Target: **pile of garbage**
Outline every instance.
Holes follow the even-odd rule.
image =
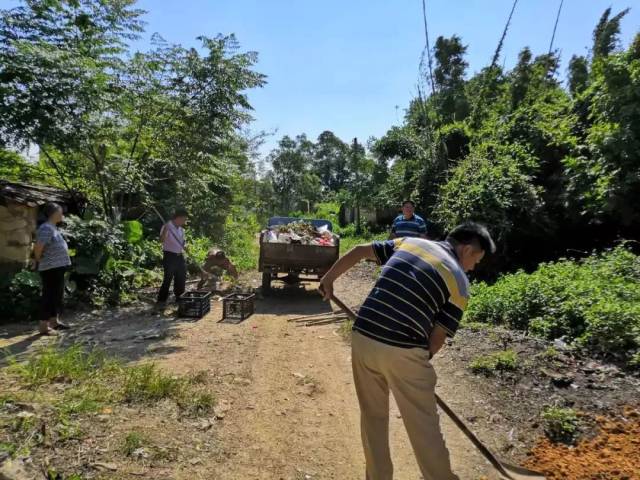
[[[303,221],[297,221],[291,223],[270,227],[264,237],[264,242],[273,243],[299,244],[331,247],[336,245],[336,237],[329,229],[327,225],[316,227],[311,223]]]

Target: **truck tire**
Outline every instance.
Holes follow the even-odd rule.
[[[271,280],[272,280],[270,272],[263,272],[262,277],[262,294],[264,295],[268,295],[271,291]]]

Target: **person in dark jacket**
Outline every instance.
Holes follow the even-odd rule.
[[[57,226],[63,219],[63,208],[55,203],[48,203],[44,208],[44,212],[47,219],[38,229],[34,249],[35,266],[40,274],[42,282],[42,294],[40,303],[39,328],[40,333],[44,335],[55,335],[57,330],[70,328],[59,320],[62,312],[66,271],[71,264],[67,243]]]

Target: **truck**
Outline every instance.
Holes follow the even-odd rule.
[[[267,236],[271,228],[278,226],[300,221],[311,223],[315,228],[325,227],[331,232],[333,227],[331,221],[318,219],[305,219],[289,217],[271,217],[268,222],[267,229],[262,231],[260,235],[259,270],[262,274],[262,294],[270,294],[273,281],[284,281],[290,283],[304,281],[319,281],[335,262],[339,258],[340,240],[338,236],[334,236],[335,240],[333,246],[322,246],[297,243],[281,243],[269,242]]]

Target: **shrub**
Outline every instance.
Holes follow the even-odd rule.
[[[481,373],[488,376],[493,374],[497,371],[513,371],[517,369],[518,363],[518,357],[516,352],[510,349],[480,356],[474,359],[470,364],[470,369],[475,373]]]
[[[41,284],[39,274],[26,270],[22,270],[12,277],[3,277],[0,281],[0,318],[12,321],[35,319],[37,315]]]
[[[448,230],[463,221],[473,219],[490,225],[494,236],[499,240],[508,236],[517,225],[530,225],[539,211],[541,203],[539,189],[534,186],[531,178],[527,173],[530,156],[519,147],[512,145],[510,150],[494,152],[491,147],[483,146],[476,149],[451,170],[449,177],[440,187],[438,202],[433,212],[434,220]]]
[[[85,290],[90,292],[89,298],[95,305],[127,303],[136,299],[140,288],[159,281],[160,275],[157,269],[161,264],[162,253],[158,240],[144,240],[142,226],[139,221],[128,221],[116,224],[96,219],[83,220],[77,217],[70,216],[65,219],[65,231],[73,252],[73,273],[75,278],[80,277]]]
[[[535,272],[528,274],[522,271],[502,277],[492,286],[482,283],[473,285],[471,298],[466,316],[466,321],[505,324],[512,328],[526,330],[538,336],[550,339],[564,337],[577,346],[593,352],[615,354],[627,359],[640,347],[640,258],[621,246],[601,254],[595,254],[580,261],[563,260],[553,263],[542,264]]]
[[[250,270],[257,268],[259,244],[258,246],[257,236],[261,229],[255,214],[241,211],[235,208],[230,215],[226,218],[222,246],[230,259],[239,270]]]
[[[545,433],[552,441],[556,442],[573,443],[577,435],[579,425],[579,421],[575,411],[569,408],[548,407],[541,413],[545,424]]]

